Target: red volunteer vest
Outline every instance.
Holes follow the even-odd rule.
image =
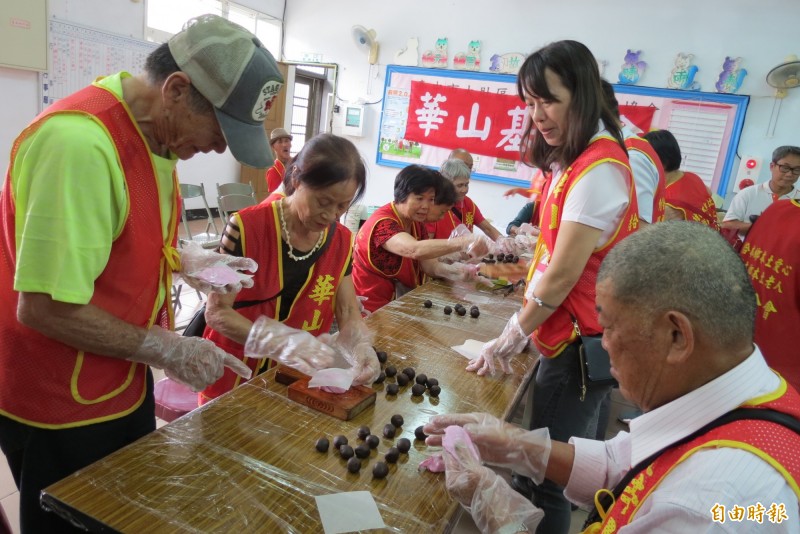
[[[426,228],[429,238],[434,239],[448,239],[453,231],[461,222],[459,218],[452,211],[448,211],[443,218],[435,223],[430,223],[426,224]]]
[[[665,172],[660,159],[655,151],[647,140],[637,136],[631,136],[624,139],[627,150],[637,151],[645,155],[652,163],[656,167],[658,174],[658,183],[654,192],[653,207],[653,218],[652,222],[663,222],[666,204],[665,195],[666,187]]]
[[[140,406],[146,391],[146,365],[75,350],[20,324],[16,317],[18,294],[13,288],[16,258],[15,235],[15,209],[9,166],[0,209],[2,228],[0,263],[0,367],[0,413],[17,421],[37,427],[54,429],[81,426],[114,419],[127,415]],[[75,114],[85,116],[101,124],[108,132],[117,152],[126,179],[129,208],[122,231],[113,242],[107,267],[95,282],[94,293],[90,303],[133,325],[147,327],[154,323],[171,328],[172,310],[166,301],[159,309],[156,303],[160,285],[167,296],[171,285],[171,268],[166,255],[173,255],[176,239],[179,186],[173,174],[173,208],[166,243],[162,238],[162,230],[158,183],[150,151],[126,105],[107,89],[97,86],[90,86],[57,102],[42,113],[18,137],[12,148],[11,166],[22,142],[55,114]],[[59,179],[41,176],[36,179]]]
[[[669,449],[635,477],[631,481],[605,515],[602,524],[594,523],[584,532],[610,534],[632,522],[641,505],[678,464],[702,449],[729,447],[747,450],[760,457],[776,469],[786,480],[800,500],[798,485],[800,478],[800,455],[796,454],[800,447],[800,438],[793,430],[769,421],[744,419],[732,422],[715,428],[703,435],[682,445]],[[780,388],[766,399],[755,399],[742,407],[768,408],[800,418],[800,395],[782,379]],[[709,515],[715,503],[709,502]],[[741,503],[745,506],[755,503]]]
[[[740,255],[746,266],[756,293],[758,308],[755,325],[755,340],[769,365],[781,374],[796,388],[800,387],[800,359],[794,349],[797,328],[800,323],[800,229],[800,200],[780,200],[771,204],[763,213],[748,233]]]
[[[670,207],[683,213],[684,220],[698,222],[709,226],[719,231],[720,227],[717,216],[716,206],[703,181],[698,175],[685,171],[682,177],[667,186],[666,193],[666,204]]]
[[[396,271],[392,272],[385,271],[375,265],[370,257],[370,243],[372,242],[374,229],[378,222],[385,219],[391,219],[402,227],[403,223],[394,206],[394,201],[376,210],[364,224],[356,235],[353,268],[353,280],[357,294],[368,298],[364,303],[364,307],[370,311],[374,311],[395,299],[395,280],[412,289],[422,284],[422,274],[419,266],[419,262],[410,258],[402,257],[400,265]],[[418,223],[413,223],[409,233],[418,240],[423,238],[424,226]]]
[[[543,204],[540,213],[540,235],[527,281],[531,280],[543,253],[551,254],[556,242],[566,199],[572,188],[590,170],[601,163],[616,163],[628,170],[627,177],[629,188],[629,203],[612,238],[602,247],[594,250],[578,281],[558,309],[534,331],[533,338],[540,352],[547,357],[555,357],[577,338],[571,317],[575,316],[584,335],[601,334],[602,329],[598,322],[595,306],[595,283],[600,264],[611,248],[638,228],[638,211],[635,188],[629,168],[627,154],[612,137],[598,137],[586,149],[562,174]],[[544,191],[548,191],[551,178],[545,186]]]
[[[285,173],[285,167],[281,161],[275,158],[273,166],[266,171],[265,178],[270,193],[276,190],[282,183]]]
[[[242,209],[236,213],[244,256],[255,259],[259,264],[259,268],[254,275],[252,288],[245,288],[236,296],[236,301],[267,301],[236,310],[252,321],[263,315],[278,320],[282,301],[292,296],[279,295],[283,288],[284,270],[294,267],[283,263],[281,232],[277,204],[262,204]],[[306,281],[292,302],[289,314],[283,323],[294,328],[305,330],[315,336],[329,332],[334,319],[336,294],[350,260],[352,248],[352,233],[342,225],[337,222],[333,236],[329,236],[329,229],[325,230],[325,240],[332,240],[310,270]],[[265,359],[243,358],[244,346],[224,336],[207,326],[203,337],[209,339],[224,350],[241,359],[255,372],[263,365]],[[202,402],[215,398],[239,385],[243,379],[226,367],[223,377],[203,391],[200,396]]]
[[[286,194],[283,192],[281,192],[276,191],[271,193],[260,203],[263,204],[268,204],[281,199],[286,198]]]

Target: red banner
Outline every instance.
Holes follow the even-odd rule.
[[[626,117],[644,133],[650,131],[654,114],[657,109],[653,106],[641,106],[619,105],[619,111],[620,115]]]
[[[516,95],[495,93],[458,88],[412,80],[405,139],[425,144],[452,149],[463,148],[472,153],[506,159],[519,160],[519,144],[528,116],[525,106]]]

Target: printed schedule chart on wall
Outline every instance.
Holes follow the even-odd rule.
[[[146,58],[159,44],[114,34],[64,21],[50,20],[48,45],[49,71],[40,74],[42,96],[41,109],[62,98],[88,85],[98,77],[124,70],[135,75],[143,72]]]

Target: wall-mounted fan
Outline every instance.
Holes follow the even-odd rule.
[[[790,55],[780,64],[771,69],[767,75],[766,80],[769,85],[776,89],[772,112],[769,120],[767,132],[767,137],[773,137],[777,122],[778,117],[783,99],[787,96],[787,90],[800,87],[800,59],[795,55]]]
[[[369,62],[372,65],[376,64],[377,60],[379,44],[378,44],[375,30],[369,28],[369,30],[362,26],[358,25],[352,27],[352,36],[357,47],[368,54]]]

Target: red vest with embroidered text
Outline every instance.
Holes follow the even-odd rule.
[[[634,521],[635,515],[643,503],[677,465],[695,453],[704,449],[730,447],[749,451],[766,461],[782,475],[800,500],[798,481],[800,481],[800,438],[794,431],[775,422],[751,419],[742,419],[717,427],[694,439],[664,452],[654,462],[635,477],[631,481],[605,515],[602,525],[593,524],[586,532],[612,533]],[[754,408],[769,408],[800,419],[800,395],[782,379],[780,387],[773,398],[756,403],[746,403],[741,407]],[[708,506],[710,518],[715,503],[709,501]],[[746,506],[755,503],[742,503]]]
[[[654,194],[653,201],[652,222],[662,222],[664,218],[666,202],[665,197],[666,186],[665,173],[662,163],[660,159],[655,151],[647,140],[637,136],[626,137],[624,141],[627,149],[637,151],[645,155],[657,170],[658,176],[658,182]]]
[[[702,179],[694,173],[684,172],[682,177],[667,186],[666,195],[666,204],[670,207],[683,213],[684,220],[698,222],[719,231],[720,227],[717,216],[716,206]]]
[[[254,274],[253,287],[244,289],[236,296],[236,301],[266,301],[236,310],[252,321],[263,315],[278,321],[282,302],[292,296],[280,294],[283,288],[285,270],[294,268],[292,260],[288,265],[283,263],[282,242],[277,203],[262,204],[239,210],[234,216],[238,219],[243,255],[255,259],[259,264],[259,268]],[[307,331],[315,336],[329,332],[334,319],[336,294],[349,264],[352,250],[352,233],[345,227],[337,222],[333,234],[326,228],[324,238],[327,245],[309,271],[305,282],[292,302],[289,314],[282,322],[291,327]],[[227,352],[242,359],[255,372],[264,364],[264,359],[243,358],[244,347],[207,326],[203,337],[209,339]],[[223,377],[202,392],[201,400],[212,399],[236,387],[243,379],[226,367]]]
[[[638,211],[635,188],[630,171],[626,151],[611,137],[597,137],[585,150],[560,176],[542,205],[540,219],[540,234],[535,258],[541,257],[543,253],[551,255],[557,241],[565,202],[572,188],[586,173],[599,164],[608,163],[617,164],[625,168],[629,192],[628,204],[613,235],[605,245],[594,250],[577,282],[560,306],[533,332],[533,338],[540,352],[547,357],[556,356],[569,344],[577,338],[571,317],[575,316],[584,336],[602,333],[595,307],[595,284],[600,264],[611,248],[638,228]],[[529,283],[534,273],[538,260],[534,259],[528,277]],[[550,183],[551,177],[543,190],[548,191]]]
[[[115,419],[129,414],[141,405],[146,391],[146,366],[125,360],[82,352],[56,341],[20,324],[16,317],[18,293],[13,290],[16,257],[15,238],[15,205],[12,197],[11,170],[9,166],[1,202],[2,239],[0,243],[0,338],[0,413],[22,423],[52,429],[80,426]],[[39,115],[15,141],[11,156],[12,166],[20,144],[55,114],[77,114],[95,121],[107,130],[117,152],[126,182],[129,208],[122,231],[113,241],[107,266],[95,282],[91,304],[130,324],[143,327],[156,323],[166,328],[171,328],[171,309],[166,302],[156,307],[160,286],[164,295],[169,295],[171,272],[165,252],[176,245],[178,190],[177,178],[173,175],[172,215],[167,240],[163,240],[158,181],[150,151],[126,105],[107,89],[97,86],[90,86],[59,101]],[[59,177],[36,176],[37,181]]]

